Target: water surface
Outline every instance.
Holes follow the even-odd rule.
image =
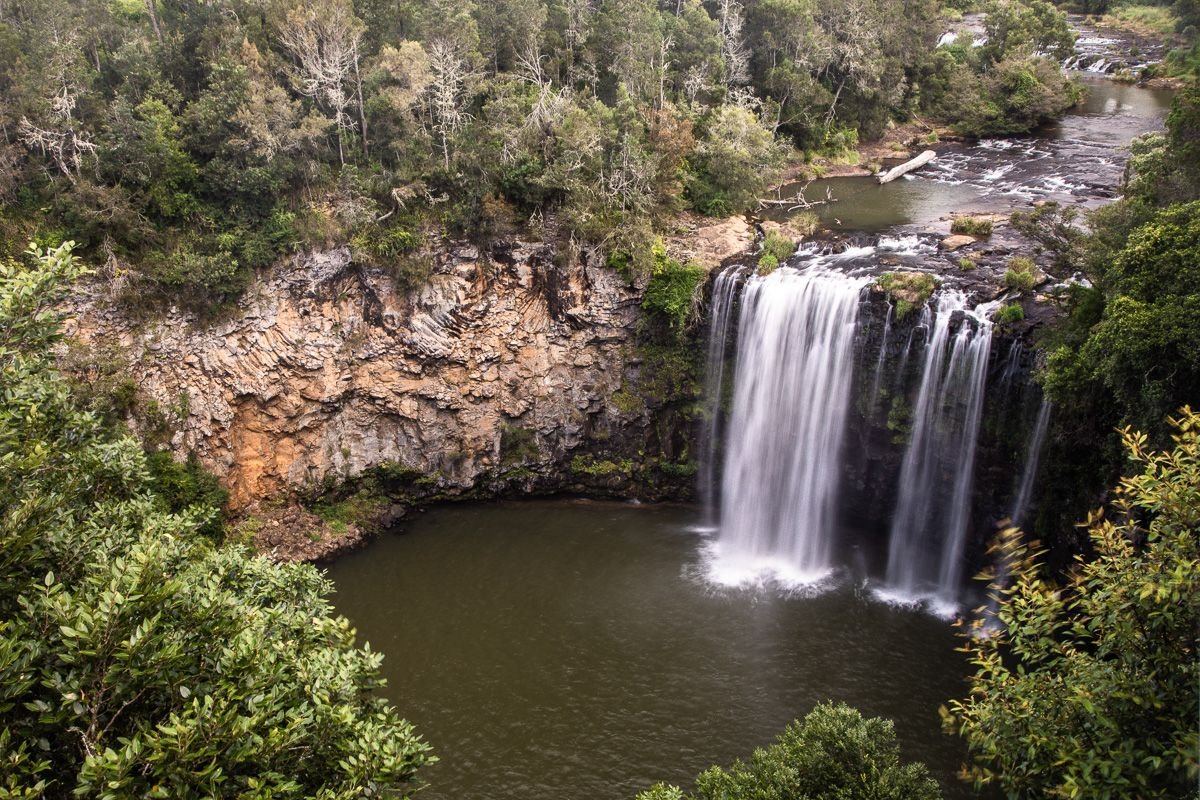
[[[626,800],[659,779],[686,784],[701,769],[747,755],[824,699],[840,700],[895,721],[905,758],[927,761],[952,798],[972,796],[952,777],[962,757],[959,740],[940,733],[937,707],[963,691],[966,668],[951,627],[926,613],[883,606],[854,584],[811,598],[763,590],[715,589],[703,579],[705,538],[694,530],[700,514],[688,508],[563,501],[530,501],[433,509],[407,525],[404,535],[388,535],[331,566],[337,608],[357,625],[360,637],[385,654],[386,694],[431,743],[442,762],[423,773],[431,785],[424,799]]]
[[[811,182],[803,196],[817,202],[831,195],[836,201],[813,208],[826,228],[877,232],[896,226],[911,225],[926,226],[955,212],[1006,212],[1040,199],[1095,206],[1114,199],[1128,153],[1128,143],[1141,133],[1162,129],[1173,92],[1116,83],[1102,77],[1080,75],[1088,93],[1085,102],[1059,121],[1031,135],[1004,139],[986,139],[970,144],[937,144],[938,158],[920,170],[882,186],[871,176],[834,178]],[[801,187],[794,185],[781,188],[781,197],[793,196]],[[768,215],[779,219],[787,215],[773,211]]]

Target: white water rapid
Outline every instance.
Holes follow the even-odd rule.
[[[851,392],[856,325],[861,291],[870,279],[850,276],[823,266],[820,258],[802,271],[782,267],[766,278],[752,277],[742,293],[733,404],[729,421],[722,482],[720,523],[711,566],[711,579],[729,585],[774,581],[787,585],[814,584],[830,573],[841,450]]]
[[[878,593],[887,600],[905,602],[926,602],[935,613],[948,614],[956,610],[967,534],[976,444],[982,412],[987,367],[993,327],[988,317],[996,304],[983,305],[973,312],[966,308],[966,297],[958,292],[941,293],[926,346],[922,380],[912,418],[912,435],[902,464],[897,505],[890,532],[886,587]]]

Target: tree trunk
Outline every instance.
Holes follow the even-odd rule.
[[[354,49],[353,56],[353,60],[355,75],[357,99],[360,119],[360,127],[363,152],[364,158],[369,160],[369,150],[367,120],[365,114],[365,108],[362,89],[362,83],[359,66],[359,60],[358,47],[356,42]]]
[[[153,30],[157,41],[161,46],[163,39],[157,7],[157,0],[144,0],[146,8],[150,17]]]
[[[886,184],[907,173],[925,165],[936,158],[936,153],[931,150],[926,150],[919,155],[900,165],[893,168],[878,178],[880,184]]]

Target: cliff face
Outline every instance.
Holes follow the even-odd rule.
[[[186,413],[171,446],[178,452],[192,451],[228,485],[234,508],[287,491],[307,489],[353,476],[382,465],[434,476],[439,486],[453,492],[518,465],[536,479],[539,466],[560,466],[602,442],[607,452],[637,452],[651,435],[650,409],[618,411],[611,399],[628,381],[637,381],[638,359],[632,358],[640,295],[610,269],[576,262],[561,267],[548,246],[519,243],[500,244],[487,254],[463,245],[442,254],[427,285],[411,294],[398,293],[384,273],[354,264],[346,247],[296,258],[253,284],[230,319],[207,324],[174,312],[141,329],[93,303],[77,309],[77,338],[120,342],[130,357],[133,381],[164,405],[186,402]]]

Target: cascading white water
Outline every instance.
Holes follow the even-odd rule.
[[[711,575],[718,582],[736,584],[772,578],[790,584],[812,583],[830,573],[836,491],[839,483],[840,458],[853,374],[853,352],[860,294],[869,279],[827,269],[818,260],[802,272],[783,267],[766,278],[750,278],[742,295],[733,404],[726,440],[719,533]]]
[[[1048,399],[1043,398],[1035,424],[1028,443],[1019,485],[1010,509],[1009,516],[1012,525],[1017,526],[1023,525],[1037,474],[1041,452],[1045,439],[1052,405]]]
[[[873,411],[880,398],[881,381],[884,370],[895,309],[893,304],[889,302],[884,325],[879,352],[876,361],[870,396]]]
[[[981,418],[992,329],[988,316],[995,303],[968,312],[964,295],[957,292],[942,293],[926,346],[922,380],[913,414],[911,438],[902,464],[898,501],[890,533],[885,598],[909,601],[927,601],[938,611],[946,612],[956,607],[966,538],[977,436]],[[952,331],[952,323],[961,319],[957,332]]]
[[[728,339],[743,266],[733,266],[720,273],[715,280],[712,292],[709,337],[705,372],[704,401],[705,420],[700,444],[702,452],[701,465],[698,477],[699,491],[703,505],[704,525],[710,528],[716,526],[717,480],[717,458],[721,429],[721,406]]]

